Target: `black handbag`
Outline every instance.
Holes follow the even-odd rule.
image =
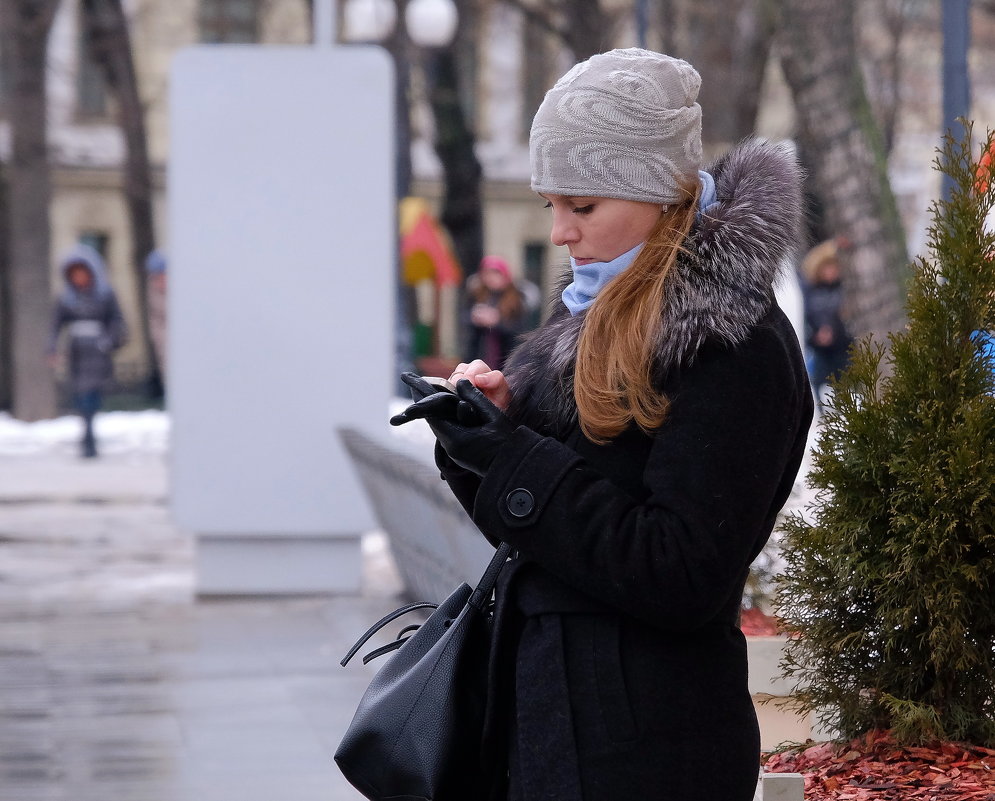
[[[407,605],[385,616],[361,637],[341,662],[344,667],[373,634],[398,617],[419,608],[435,608],[423,625],[404,628],[396,640],[365,655],[364,663],[391,651],[397,651],[374,677],[363,696],[352,721],[333,757],[346,779],[368,799],[380,801],[473,801],[486,794],[481,758],[491,634],[492,594],[496,580],[511,551],[509,544],[500,545],[475,589],[464,583],[439,605],[420,603]]]

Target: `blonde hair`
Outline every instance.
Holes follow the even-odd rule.
[[[684,203],[670,207],[662,213],[632,265],[605,286],[587,312],[580,332],[574,379],[574,394],[581,428],[586,437],[593,442],[604,444],[624,431],[633,420],[647,434],[662,425],[669,407],[669,399],[653,386],[653,371],[656,349],[664,324],[661,313],[667,279],[695,219],[700,188],[696,185],[681,187],[688,198]]]

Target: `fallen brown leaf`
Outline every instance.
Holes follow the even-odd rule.
[[[764,762],[767,772],[800,772],[805,778],[805,801],[995,801],[995,771],[987,761],[993,754],[991,749],[958,743],[936,743],[926,747],[907,748],[895,744],[888,731],[874,731],[846,744],[809,742],[794,749],[766,756]]]

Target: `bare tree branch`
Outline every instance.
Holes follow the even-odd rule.
[[[903,280],[908,266],[904,234],[888,178],[878,124],[870,110],[858,61],[854,24],[855,0],[780,0],[780,38],[781,62],[795,102],[798,120],[797,141],[811,168],[813,185],[823,203],[831,235],[842,237],[849,243],[845,256],[847,300],[856,334],[872,333],[883,341],[885,334],[904,325]]]
[[[566,36],[565,27],[560,25],[555,18],[561,3],[550,3],[541,8],[537,8],[523,0],[502,0],[509,6],[521,12],[527,19],[548,32],[565,40]]]
[[[125,175],[125,198],[131,224],[132,266],[137,286],[141,329],[151,376],[155,385],[161,382],[153,339],[150,335],[145,260],[155,247],[152,195],[153,191],[143,106],[140,99],[127,20],[121,0],[83,0],[83,28],[95,59],[102,69],[105,78],[117,101],[118,119],[126,144]]]

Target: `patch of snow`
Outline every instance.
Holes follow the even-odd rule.
[[[134,412],[110,412],[98,413],[94,421],[95,433],[102,453],[165,453],[168,449],[170,425],[168,412],[156,410],[145,410]],[[28,423],[15,419],[5,412],[0,412],[0,455],[11,456],[57,453],[73,454],[78,450],[82,432],[82,420],[76,416],[67,416]]]

